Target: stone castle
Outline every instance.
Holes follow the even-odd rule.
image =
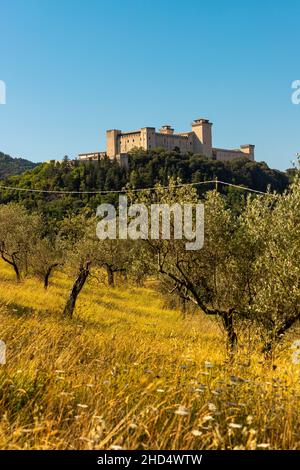
[[[170,151],[176,149],[182,153],[189,153],[198,154],[206,157],[218,160],[225,161],[243,157],[254,161],[254,145],[242,145],[237,149],[228,149],[216,148],[212,146],[212,123],[206,119],[201,118],[193,121],[191,125],[191,131],[180,133],[174,133],[174,129],[169,125],[165,125],[160,128],[158,133],[154,127],[145,127],[135,131],[123,132],[120,130],[114,129],[106,131],[106,140],[107,148],[105,152],[97,152],[81,154],[78,155],[79,160],[96,160],[105,156],[113,159],[116,158],[125,161],[128,153],[135,148],[141,148],[145,150],[150,150],[158,148],[163,148]]]

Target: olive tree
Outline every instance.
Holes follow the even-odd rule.
[[[50,276],[53,274],[54,270],[63,264],[63,251],[61,246],[57,237],[50,237],[48,236],[37,240],[35,246],[30,255],[29,259],[30,267],[34,275],[43,281],[44,287],[46,290],[49,285]]]
[[[127,277],[130,271],[133,258],[133,252],[134,248],[130,240],[108,239],[104,240],[98,240],[98,241],[95,247],[94,256],[96,264],[101,268],[105,269],[107,276],[107,282],[110,287],[115,286],[115,274],[120,273]]]
[[[88,217],[83,213],[71,219],[67,219],[61,224],[59,236],[65,251],[65,267],[74,278],[64,310],[64,315],[72,317],[76,304],[77,298],[93,270],[105,269],[108,276],[108,285],[114,285],[114,276],[116,272],[129,272],[132,253],[130,243],[126,240],[101,240],[96,236],[97,217]]]
[[[159,275],[169,286],[169,292],[178,296],[185,301],[191,302],[206,315],[215,316],[221,319],[226,332],[229,346],[233,349],[237,341],[237,335],[234,324],[234,318],[245,315],[252,300],[252,292],[255,279],[251,274],[256,257],[255,251],[240,218],[227,208],[225,199],[214,190],[207,193],[204,200],[199,202],[195,189],[188,187],[179,187],[174,180],[170,180],[168,189],[157,185],[155,192],[150,193],[146,191],[139,195],[139,202],[144,202],[149,205],[157,202],[171,205],[175,203],[189,203],[196,204],[203,201],[205,209],[204,228],[204,244],[201,249],[193,250],[186,250],[186,236],[179,240],[172,237],[168,240],[160,238],[156,240],[147,239],[149,260],[156,268]],[[131,198],[136,199],[133,193]]]
[[[221,318],[232,350],[237,341],[236,319],[250,319],[258,331],[263,333],[264,343],[263,352],[269,352],[285,334],[291,328],[300,320],[300,178],[298,174],[285,194],[268,194],[260,196],[249,196],[243,209],[240,214],[235,214],[227,207],[225,199],[215,191],[208,192],[204,198],[205,212],[204,245],[200,250],[186,251],[185,240],[148,240],[149,252],[149,260],[155,265],[160,276],[167,281],[170,293],[195,304],[203,313]],[[139,199],[152,203],[158,201],[169,203],[190,201],[196,196],[191,188],[179,188],[171,182],[168,190],[158,186],[155,193],[144,192]]]
[[[2,259],[12,267],[15,273],[17,281],[21,281],[22,275],[27,272],[29,256],[33,252],[36,245],[36,242],[39,238],[42,231],[42,221],[39,215],[33,214],[29,214],[23,206],[15,203],[8,203],[10,204],[0,206],[0,255]]]
[[[71,218],[67,218],[61,223],[59,235],[61,246],[65,254],[65,267],[71,276],[75,277],[68,295],[67,301],[64,308],[63,314],[68,317],[72,318],[74,311],[77,299],[91,271],[92,266],[95,262],[94,254],[97,241],[95,229],[95,220],[82,213]]]
[[[294,180],[289,190],[282,195],[274,196],[272,203],[260,199],[260,203],[253,204],[247,216],[247,221],[251,235],[259,241],[255,266],[256,286],[250,313],[263,325],[267,335],[264,347],[265,352],[271,351],[274,346],[295,323],[300,320],[300,179],[298,174]]]

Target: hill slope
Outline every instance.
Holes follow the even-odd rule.
[[[7,178],[7,177],[20,174],[28,170],[35,168],[38,164],[22,158],[14,158],[1,152],[0,153],[0,179]]]
[[[159,150],[147,152],[140,150],[133,153],[130,157],[129,168],[121,167],[117,161],[112,161],[106,158],[98,161],[81,162],[65,160],[61,163],[53,162],[40,165],[29,172],[8,178],[6,184],[16,187],[58,191],[62,190],[75,191],[121,190],[128,182],[132,186],[138,188],[152,187],[159,182],[167,186],[169,177],[178,178],[184,183],[218,179],[226,182],[244,186],[261,191],[266,191],[268,187],[279,192],[287,188],[289,181],[288,175],[281,171],[270,169],[266,163],[248,161],[244,159],[227,162],[216,161],[196,155],[183,155],[176,152],[168,152]],[[0,202],[21,201],[30,209],[37,209],[59,218],[69,211],[73,211],[88,206],[94,210],[102,201],[115,203],[117,198],[114,194],[103,196],[92,194],[84,194],[66,195],[30,193],[7,190],[0,192]],[[219,186],[219,190],[229,195],[234,204],[242,195],[241,190],[236,191]],[[205,192],[215,186],[211,184],[198,189]]]
[[[62,319],[61,313],[71,281],[64,273],[56,273],[47,293],[39,281],[30,278],[17,285],[11,268],[0,262],[0,307],[1,339],[7,343],[7,362],[5,367],[0,366],[0,409],[2,413],[0,440],[0,449],[108,449],[115,445],[125,449],[300,449],[300,420],[298,366],[292,363],[288,347],[276,360],[277,369],[265,365],[256,343],[249,342],[247,333],[234,363],[227,362],[226,349],[219,325],[204,316],[187,314],[183,317],[180,311],[167,308],[159,293],[152,288],[125,286],[110,289],[91,278],[80,295],[73,320]]]

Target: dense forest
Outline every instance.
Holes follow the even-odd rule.
[[[14,158],[1,152],[0,153],[0,179],[7,178],[7,177],[20,174],[28,170],[30,170],[37,166],[38,164],[22,158]]]
[[[254,162],[243,159],[237,159],[230,162],[222,162],[191,154],[183,155],[176,151],[168,152],[164,150],[157,149],[152,151],[137,150],[129,155],[129,167],[121,166],[116,160],[112,161],[107,158],[96,161],[81,162],[77,160],[69,160],[67,156],[60,162],[55,161],[39,165],[33,169],[20,175],[11,176],[5,179],[5,185],[21,188],[57,191],[107,191],[120,190],[127,185],[131,187],[140,188],[152,187],[159,182],[166,186],[170,177],[180,179],[183,183],[207,181],[217,178],[222,181],[232,183],[261,191],[271,190],[282,193],[288,186],[292,171],[283,172],[269,168],[265,162]],[[15,191],[6,189],[0,191],[0,200],[3,204],[11,201],[22,202],[28,209],[41,211],[51,217],[62,218],[68,213],[75,213],[84,207],[88,207],[94,210],[99,203],[116,201],[117,194],[46,194]],[[218,190],[228,195],[228,200],[231,205],[240,205],[243,195],[242,191],[220,186]],[[199,195],[213,188],[213,184],[197,187]]]

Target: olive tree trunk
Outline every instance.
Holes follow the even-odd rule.
[[[49,285],[49,279],[52,272],[54,268],[58,266],[58,263],[56,263],[52,265],[48,267],[48,268],[45,274],[44,279],[44,288],[47,289]]]
[[[237,335],[234,329],[233,318],[233,313],[231,309],[227,314],[222,314],[223,322],[227,335],[228,345],[231,352],[233,352],[237,345]]]
[[[106,270],[107,274],[108,285],[110,286],[114,286],[114,271],[110,265],[106,263],[105,262],[104,266]]]
[[[67,317],[72,318],[77,298],[85,283],[90,272],[90,267],[91,263],[92,262],[88,261],[80,265],[79,271],[74,283],[70,291],[68,299],[63,312],[64,316],[69,316]]]
[[[10,265],[14,270],[16,276],[17,282],[20,282],[21,278],[21,274],[17,263],[13,254],[11,257],[11,259],[7,258],[2,251],[1,255],[2,259]]]

